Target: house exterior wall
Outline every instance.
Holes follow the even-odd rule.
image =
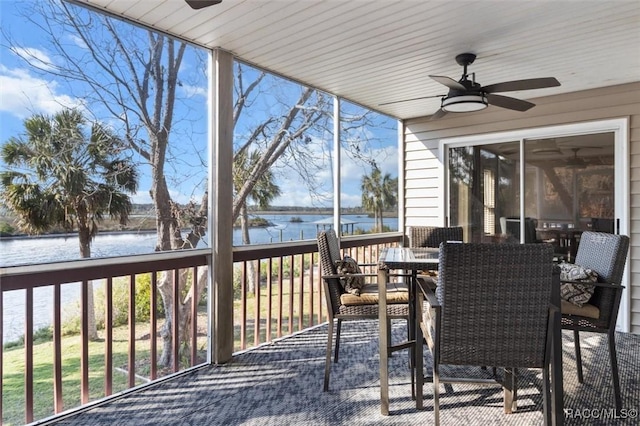
[[[630,256],[628,260],[630,292],[630,331],[640,335],[640,82],[535,99],[536,107],[525,113],[514,112],[498,108],[490,108],[484,112],[471,114],[450,114],[439,120],[431,121],[426,117],[404,121],[405,158],[404,163],[404,219],[405,227],[420,225],[444,226],[444,194],[438,148],[440,140],[448,138],[500,132],[618,118],[628,118],[629,136],[629,213]]]

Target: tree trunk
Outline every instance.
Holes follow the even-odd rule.
[[[88,323],[88,340],[97,340],[98,338],[97,327],[95,315],[94,296],[92,281],[88,281],[87,286],[87,301]],[[86,223],[79,225],[79,231],[78,229],[79,238],[79,242],[81,258],[90,258],[91,256],[90,246],[91,240],[91,233]]]
[[[243,204],[240,209],[241,228],[243,245],[247,245],[250,244],[248,210],[247,212],[246,204]],[[247,293],[251,294],[255,291],[256,281],[255,275],[256,267],[256,261],[247,262],[247,271],[246,275],[247,283]]]

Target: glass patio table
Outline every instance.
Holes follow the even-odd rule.
[[[386,248],[380,254],[378,264],[378,282],[379,288],[385,288],[389,275],[389,270],[402,270],[412,272],[409,284],[409,319],[408,324],[411,347],[410,348],[412,383],[416,384],[416,409],[423,409],[422,387],[424,379],[422,372],[422,333],[416,322],[416,313],[421,311],[418,309],[417,286],[418,272],[427,269],[433,269],[434,264],[438,263],[439,248]],[[387,308],[386,295],[383,290],[379,295],[380,371],[380,387],[381,413],[389,416],[388,358],[386,343],[390,332],[386,317]]]

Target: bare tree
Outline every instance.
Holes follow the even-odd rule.
[[[185,81],[181,71],[186,54],[203,65],[206,53],[169,37],[136,27],[64,2],[26,4],[34,9],[25,13],[25,18],[41,28],[47,35],[52,60],[35,53],[5,36],[14,52],[40,73],[68,83],[68,91],[85,101],[87,110],[117,125],[129,146],[149,167],[151,179],[150,194],[155,208],[157,233],[156,251],[175,250],[196,247],[207,231],[207,216],[208,194],[202,188],[200,204],[193,202],[184,208],[172,199],[168,183],[172,175],[171,167],[187,170],[179,164],[203,163],[196,150],[186,152],[183,148],[195,132],[188,124],[206,120],[206,115],[185,107],[177,109],[177,103],[186,101],[178,90],[182,86],[204,84],[206,77],[203,73],[193,81]],[[253,163],[234,196],[233,215],[235,220],[267,170],[273,170],[280,161],[303,176],[313,192],[315,183],[313,165],[319,167],[310,148],[313,137],[323,138],[330,131],[331,107],[330,98],[321,92],[308,88],[296,86],[297,95],[291,90],[282,93],[266,115],[255,114],[247,135],[237,139],[236,158],[246,152],[260,152],[260,157]],[[159,363],[166,366],[172,365],[172,316],[174,303],[178,303],[180,342],[187,339],[191,312],[189,308],[192,298],[200,298],[206,286],[206,272],[202,271],[195,295],[192,288],[181,288],[179,294],[185,294],[183,300],[173,301],[173,275],[168,273],[160,277],[158,284],[166,316],[161,332],[164,344]],[[238,63],[236,67],[236,100],[234,108],[234,124],[244,119],[243,111],[251,106],[251,99],[278,85],[272,81],[270,88],[265,82],[270,79],[262,72],[253,73],[250,79],[245,78],[246,66]],[[366,122],[365,115],[352,118],[351,123]],[[186,237],[182,236],[182,226],[192,229]],[[179,286],[188,286],[186,279],[180,279]],[[359,149],[356,145],[354,156],[362,156]]]

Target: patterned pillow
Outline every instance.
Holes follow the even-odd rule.
[[[345,256],[343,260],[336,260],[336,265],[335,263],[337,273],[345,277],[340,280],[343,285],[344,290],[349,293],[359,296],[365,283],[365,280],[363,276],[356,277],[354,276],[349,276],[349,274],[362,273],[362,272],[357,263],[357,261],[349,256]]]
[[[560,263],[560,281],[580,281],[578,282],[562,282],[560,291],[562,299],[575,305],[581,307],[590,300],[595,290],[595,286],[586,283],[598,282],[598,274],[590,269],[584,268],[578,265],[567,263]]]

